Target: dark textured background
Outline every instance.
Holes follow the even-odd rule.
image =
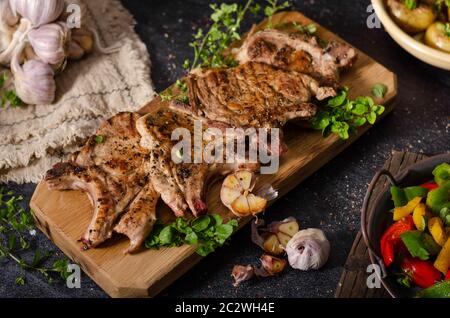
[[[320,227],[325,231],[333,247],[328,264],[320,271],[302,272],[289,269],[279,277],[253,281],[236,289],[232,287],[230,273],[234,264],[257,263],[262,251],[250,242],[250,230],[248,226],[234,236],[229,245],[209,256],[161,294],[160,296],[183,297],[332,297],[348,252],[359,227],[359,211],[366,188],[377,168],[381,167],[393,149],[406,150],[431,154],[450,151],[449,119],[450,111],[450,74],[428,66],[409,55],[396,44],[383,29],[368,29],[366,25],[368,1],[352,0],[341,1],[319,0],[293,1],[293,8],[300,11],[336,33],[398,74],[399,93],[396,110],[349,148],[271,207],[265,216],[270,220],[293,216],[298,218],[302,227]],[[122,0],[123,4],[131,11],[138,23],[136,29],[150,51],[153,65],[152,76],[158,92],[175,81],[183,72],[180,66],[185,58],[192,56],[188,44],[194,29],[205,24],[209,14],[208,1],[180,0],[149,1],[137,0]],[[81,290],[70,290],[61,283],[48,284],[38,273],[26,273],[27,285],[18,287],[14,282],[16,276],[23,272],[10,261],[0,263],[0,297],[106,297],[105,293],[83,274]],[[7,185],[12,189],[29,199],[36,185]],[[60,255],[57,248],[39,232],[35,245],[55,251]]]

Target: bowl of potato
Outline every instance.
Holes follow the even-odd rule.
[[[373,7],[378,17],[388,33],[398,44],[415,57],[429,64],[443,69],[450,70],[450,0],[372,0]]]

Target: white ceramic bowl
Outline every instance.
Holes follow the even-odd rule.
[[[429,64],[446,70],[450,70],[450,53],[446,53],[428,46],[417,40],[402,30],[392,19],[386,7],[385,0],[372,0],[373,7],[378,17],[388,33],[398,44],[415,57]]]

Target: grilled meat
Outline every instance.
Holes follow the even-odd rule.
[[[234,164],[218,163],[205,164],[202,157],[200,162],[194,163],[194,145],[191,144],[191,163],[181,162],[177,163],[172,160],[172,150],[179,140],[172,140],[172,132],[179,127],[189,133],[190,137],[194,136],[194,120],[190,116],[168,110],[161,110],[153,114],[148,114],[139,119],[137,124],[137,128],[142,137],[141,145],[149,149],[152,157],[157,154],[156,159],[150,161],[149,171],[153,186],[159,191],[164,202],[169,205],[176,214],[183,215],[187,206],[183,206],[184,201],[191,211],[195,216],[199,216],[207,212],[207,207],[204,201],[204,189],[209,182],[214,176],[226,174],[239,168],[246,168],[252,170],[256,170],[259,166],[255,164],[246,164],[243,162]],[[158,178],[153,175],[160,171],[164,171],[164,178]],[[200,132],[196,132],[202,134],[208,127],[205,124]],[[175,154],[175,156],[180,156],[180,154]],[[181,154],[182,157],[187,154]]]
[[[91,223],[81,240],[89,246],[96,246],[111,237],[115,223],[121,214],[126,211],[122,223],[131,223],[128,221],[138,217],[141,221],[134,234],[131,229],[125,233],[119,224],[120,231],[129,236],[131,243],[130,250],[134,250],[140,241],[139,236],[143,239],[150,233],[155,217],[155,208],[152,202],[156,202],[159,195],[148,185],[148,174],[145,168],[149,158],[149,151],[139,145],[140,137],[136,129],[136,121],[139,115],[131,113],[121,113],[106,121],[98,130],[96,135],[90,137],[80,152],[73,155],[69,162],[59,163],[46,173],[45,179],[51,189],[65,190],[72,189],[84,191],[89,195],[94,208],[94,213]],[[143,205],[148,208],[142,210],[141,214],[137,214],[137,210]],[[147,202],[141,199],[139,193],[145,194]]]
[[[356,50],[346,44],[338,42],[331,42],[324,48],[320,45],[315,37],[294,33],[290,33],[272,29],[268,29],[252,34],[246,39],[243,44],[235,53],[235,57],[240,64],[251,62],[249,61],[265,63],[284,70],[288,70],[308,74],[324,86],[331,86],[337,88],[339,85],[339,71],[351,67],[357,58]]]
[[[129,209],[121,218],[119,223],[114,227],[114,231],[126,235],[130,240],[130,246],[125,252],[136,252],[150,233],[156,221],[156,205],[160,195],[153,187],[151,183],[147,183],[132,202]]]
[[[328,87],[321,87],[318,82],[310,76],[292,71],[280,70],[263,63],[249,62],[235,68],[211,70],[200,76],[192,74],[188,77],[187,82],[189,89],[189,106],[175,101],[171,104],[172,108],[192,114],[197,117],[224,123],[236,127],[274,128],[283,126],[287,121],[296,118],[308,119],[316,114],[316,106],[310,102],[313,96],[320,100],[336,95],[335,89]]]

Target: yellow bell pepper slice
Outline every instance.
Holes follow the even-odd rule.
[[[395,208],[393,217],[394,221],[398,221],[412,213],[416,207],[420,202],[422,198],[420,197],[416,197],[410,201],[404,206]]]
[[[438,217],[434,217],[429,220],[428,224],[428,228],[433,238],[438,245],[443,246],[444,246],[445,243],[446,245],[447,237],[442,219]]]
[[[426,214],[427,216],[426,205],[423,203],[419,203],[415,208],[413,212],[413,220],[415,225],[417,229],[418,230],[423,232],[426,228]]]
[[[438,256],[433,266],[445,275],[447,274],[450,268],[450,237],[446,242],[438,255]]]

